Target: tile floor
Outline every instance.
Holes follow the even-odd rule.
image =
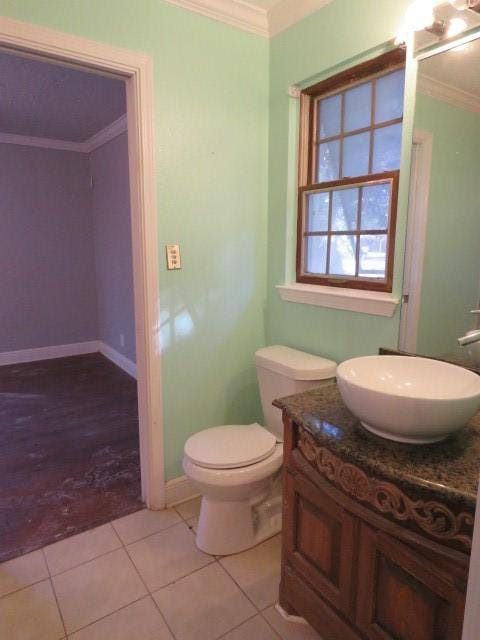
[[[286,623],[275,610],[280,569],[280,537],[276,536],[255,548],[231,557],[216,558],[199,551],[194,544],[194,531],[198,517],[199,501],[194,500],[173,509],[161,512],[140,511],[4,563],[0,565],[0,638],[13,640],[177,640],[319,640],[319,636],[309,626]]]

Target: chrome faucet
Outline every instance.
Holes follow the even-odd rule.
[[[466,334],[458,339],[458,343],[462,346],[467,346],[476,342],[480,341],[480,328],[479,330],[471,331]],[[480,309],[476,309],[469,312],[473,314],[478,315],[480,314]]]

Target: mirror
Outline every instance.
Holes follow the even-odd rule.
[[[480,316],[470,312],[480,307],[480,38],[434,55],[424,55],[419,59],[414,125],[414,138],[408,223],[406,264],[404,280],[404,294],[409,295],[402,305],[399,349],[419,354],[447,359],[480,369],[480,341],[464,347],[459,347],[458,338],[480,327]]]

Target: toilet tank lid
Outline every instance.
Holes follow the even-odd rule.
[[[255,365],[280,374],[294,380],[323,380],[335,377],[336,373],[337,363],[319,356],[314,355],[284,346],[277,345],[259,349],[255,355]]]

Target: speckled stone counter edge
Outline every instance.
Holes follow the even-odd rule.
[[[427,500],[438,500],[449,505],[457,511],[462,508],[474,512],[480,468],[480,415],[476,416],[467,426],[445,441],[428,445],[409,445],[386,440],[367,432],[345,406],[335,382],[329,382],[313,390],[276,400],[273,404],[284,411],[296,423],[310,433],[318,445],[326,447],[342,459],[355,465],[371,475],[388,480],[410,494],[420,495]]]

